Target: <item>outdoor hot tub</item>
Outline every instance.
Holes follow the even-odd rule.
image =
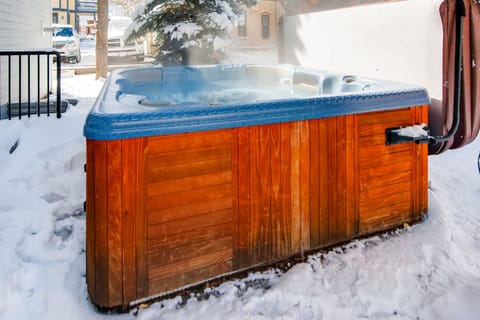
[[[145,68],[112,72],[86,121],[84,132],[87,142],[87,285],[92,302],[101,307],[125,306],[229,273],[275,262],[292,256],[419,220],[427,208],[427,145],[412,143],[386,145],[385,129],[426,123],[429,97],[423,88],[406,84],[375,80],[351,75],[341,75],[287,65],[218,65],[191,67]]]

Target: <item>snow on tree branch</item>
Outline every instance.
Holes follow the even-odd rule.
[[[222,55],[230,40],[230,34],[238,17],[243,14],[245,6],[257,3],[253,0],[151,0],[146,4],[143,12],[136,17],[137,27],[131,36],[142,35],[152,31],[156,36],[156,44],[159,48],[158,58],[162,64],[189,64],[193,59],[197,63],[214,63],[216,58]]]

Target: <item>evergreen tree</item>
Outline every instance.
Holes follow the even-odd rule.
[[[257,0],[154,0],[147,4],[143,13],[136,17],[139,26],[134,36],[143,35],[148,32],[156,34],[156,44],[160,49],[157,59],[164,65],[180,65],[214,63],[218,61],[227,46],[234,22],[239,14],[243,14],[242,3],[248,6],[255,4]]]

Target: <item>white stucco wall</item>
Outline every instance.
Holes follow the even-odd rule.
[[[42,28],[51,25],[51,0],[0,0],[0,50],[48,49],[52,47],[51,36],[51,32],[42,32]],[[0,58],[0,106],[6,103],[8,83],[7,78],[7,70],[8,66],[6,57]],[[12,89],[12,101],[18,100],[18,58],[12,57],[12,67],[14,78]],[[23,96],[22,100],[26,100],[26,77],[27,79],[26,67],[27,63],[26,58],[21,61],[24,68],[22,75],[22,86]],[[46,82],[43,81],[41,89],[41,96],[46,95]],[[32,59],[31,70],[36,70],[36,63],[36,59]],[[31,71],[32,79],[36,79],[36,71]],[[32,99],[37,99],[35,90],[32,94]],[[36,89],[36,82],[31,85]]]
[[[340,72],[414,83],[426,87],[433,99],[441,99],[442,83],[442,28],[439,12],[440,0],[408,0],[381,4],[370,5],[285,17],[286,62]]]

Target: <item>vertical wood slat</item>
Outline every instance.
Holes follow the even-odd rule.
[[[107,178],[107,221],[108,261],[108,275],[109,305],[122,305],[122,294],[123,270],[122,257],[123,253],[122,242],[122,180],[117,177],[121,177],[122,167],[121,159],[122,149],[121,140],[108,141],[106,146],[107,152],[107,166],[106,170]]]
[[[95,164],[94,172],[95,193],[94,197],[95,205],[95,223],[94,227],[95,247],[94,253],[95,257],[95,296],[96,303],[100,305],[110,305],[108,275],[109,277],[108,260],[108,242],[107,197],[105,190],[108,190],[107,171],[107,143],[103,141],[99,141],[94,143]]]
[[[250,224],[248,232],[248,240],[250,264],[254,265],[260,262],[261,257],[259,257],[261,244],[261,231],[262,233],[260,222],[261,211],[260,204],[261,189],[259,187],[258,178],[259,170],[259,127],[250,127],[249,132],[250,156],[251,158],[249,170],[250,178],[249,182],[250,188],[249,198],[250,214]]]
[[[136,184],[138,189],[137,200],[137,206],[135,220],[135,247],[137,259],[136,260],[136,269],[137,275],[136,279],[137,287],[136,289],[137,297],[147,297],[149,289],[148,276],[148,269],[146,256],[147,254],[147,215],[146,211],[147,207],[147,187],[146,183],[147,179],[145,172],[145,165],[147,149],[147,143],[148,139],[145,138],[138,141],[137,150],[137,155],[139,158],[137,161],[137,171]]]
[[[287,123],[283,123],[280,128],[280,179],[280,187],[279,188],[281,205],[281,223],[279,223],[279,230],[277,230],[276,238],[274,238],[274,242],[281,238],[281,243],[277,243],[277,250],[274,255],[277,257],[289,255],[293,251],[292,242],[292,215],[290,210],[292,201],[290,196],[291,192],[290,177],[292,169],[290,165],[291,151],[291,147],[290,132],[291,124]]]
[[[420,160],[421,169],[422,173],[421,178],[422,180],[419,186],[420,190],[417,190],[421,196],[421,206],[419,210],[422,214],[426,213],[428,209],[428,147],[429,146],[425,145],[420,146],[421,150],[421,154],[418,156]],[[420,115],[420,121],[428,125],[428,105],[423,105],[419,111]]]
[[[319,134],[318,138],[319,148],[318,158],[319,174],[318,178],[319,182],[319,192],[318,196],[320,200],[318,215],[319,215],[319,230],[320,234],[319,238],[320,242],[318,245],[328,243],[329,235],[329,216],[331,213],[329,209],[329,195],[330,197],[329,173],[332,169],[330,166],[328,149],[327,148],[329,142],[328,135],[328,119],[319,119]],[[312,177],[314,180],[316,177]]]
[[[141,152],[140,148],[142,139],[122,140],[122,221],[123,229],[122,235],[123,257],[123,305],[126,305],[137,298],[136,240],[136,225],[135,220],[137,216],[137,201],[139,184],[137,183],[138,169],[138,161],[142,158],[138,156]]]
[[[238,154],[233,160],[233,175],[238,177],[238,251],[238,256],[234,258],[235,261],[234,268],[238,269],[246,267],[252,264],[250,260],[251,255],[250,250],[250,227],[251,225],[250,202],[250,134],[248,127],[237,128]]]
[[[346,237],[351,238],[358,234],[359,230],[359,194],[360,190],[359,179],[359,168],[360,164],[358,142],[359,137],[358,122],[358,117],[355,115],[346,116],[346,169],[346,187],[347,191],[346,208],[346,218],[348,222],[346,229]]]
[[[275,124],[270,126],[270,165],[270,212],[270,225],[271,230],[270,253],[271,257],[274,257],[278,255],[282,255],[285,247],[284,235],[287,232],[282,213],[281,188],[281,172],[282,168],[281,161],[281,124]]]
[[[268,125],[264,126],[259,126],[259,139],[257,144],[259,157],[257,161],[258,165],[257,180],[260,197],[259,201],[260,212],[259,219],[260,235],[259,239],[260,245],[257,260],[260,263],[270,261],[272,257],[272,219],[271,196],[271,183],[272,177],[271,150],[272,146],[271,135],[271,130],[272,125]],[[251,183],[255,183],[255,181],[251,181]]]
[[[310,133],[309,144],[310,158],[309,165],[310,185],[310,245],[314,247],[318,246],[321,242],[320,237],[321,232],[320,229],[320,184],[322,176],[320,173],[320,145],[319,147],[320,141],[319,137],[320,135],[319,120],[310,120]]]
[[[300,126],[298,122],[293,122],[291,126],[290,138],[291,142],[291,191],[291,217],[292,224],[291,228],[292,232],[291,245],[293,252],[299,252],[301,248],[301,229],[300,214],[301,210],[300,197],[300,136]]]
[[[347,190],[346,186],[347,182],[347,172],[353,169],[346,166],[347,151],[346,148],[346,116],[344,117],[336,117],[337,128],[336,133],[336,149],[337,153],[336,158],[336,174],[337,188],[336,192],[337,196],[336,212],[337,220],[337,237],[334,239],[330,239],[333,241],[346,239],[346,229],[350,222],[351,221],[346,221],[347,199]]]
[[[337,162],[337,152],[340,152],[337,148],[337,119],[333,117],[327,119],[327,137],[328,141],[326,146],[328,166],[328,182],[329,196],[326,200],[328,204],[327,243],[330,243],[339,237],[338,232],[338,212],[336,209],[338,202],[338,193],[337,168],[339,164]]]
[[[300,190],[299,189],[300,213],[300,249],[303,256],[303,251],[307,250],[311,248],[310,237],[310,195],[310,179],[309,166],[310,168],[309,159],[309,121],[299,121],[300,131],[300,146],[299,151],[300,159],[299,168],[300,180],[299,184]]]
[[[87,271],[86,278],[89,295],[93,301],[97,299],[96,268],[96,249],[97,251],[96,242],[96,218],[95,220],[97,203],[95,195],[96,186],[95,179],[96,165],[97,167],[95,148],[94,144],[91,141],[87,140],[86,160],[88,165],[86,172],[86,195],[87,197],[86,208],[86,267]]]
[[[232,191],[232,233],[232,264],[233,268],[239,265],[239,257],[241,253],[239,246],[240,242],[239,217],[239,179],[238,172],[237,168],[239,164],[239,149],[238,128],[234,128],[232,136],[232,187],[231,185]]]
[[[413,193],[414,203],[412,210],[412,218],[416,220],[421,218],[421,214],[427,212],[428,200],[428,145],[424,144],[415,144],[413,152],[414,162],[412,173],[412,180],[414,187]],[[416,123],[423,123],[427,124],[428,120],[428,106],[424,105],[416,108],[412,108],[412,117]]]

